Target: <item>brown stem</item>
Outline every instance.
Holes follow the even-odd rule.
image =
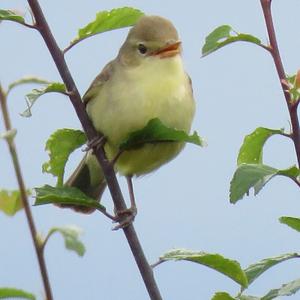
[[[35,19],[35,23],[47,46],[59,72],[68,90],[70,99],[89,141],[91,141],[97,137],[98,133],[93,126],[86,112],[77,88],[66,63],[63,52],[58,46],[53,36],[39,4],[38,0],[27,0],[30,6]],[[123,229],[123,230],[135,259],[146,287],[149,295],[152,300],[161,300],[162,298],[153,275],[152,269],[147,261],[133,225],[131,224]],[[93,147],[93,150],[101,166],[116,209],[118,212],[127,209],[123,196],[112,165],[106,158],[103,147]]]
[[[44,256],[43,248],[39,244],[37,237],[37,232],[31,211],[21,170],[16,148],[15,144],[13,139],[7,139],[7,142],[12,160],[20,192],[21,198],[31,235],[36,253],[44,287],[47,300],[52,300],[53,298],[49,279],[45,261]],[[0,84],[0,104],[3,117],[4,121],[5,129],[8,131],[12,130],[12,127],[7,107],[7,100],[6,95]]]
[[[270,44],[270,52],[273,58],[274,62],[283,91],[290,116],[291,122],[292,131],[291,135],[294,145],[297,157],[298,163],[298,167],[300,167],[300,132],[299,121],[297,113],[297,108],[300,101],[293,102],[289,92],[286,88],[286,77],[279,50],[274,27],[271,9],[272,0],[261,0],[261,5],[263,10],[264,16],[269,38]]]

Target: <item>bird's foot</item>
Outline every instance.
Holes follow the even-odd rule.
[[[124,228],[132,224],[137,214],[137,208],[134,206],[127,209],[121,211],[117,211],[116,214],[115,218],[115,222],[116,222],[120,223],[114,227],[113,226],[113,230],[123,229]]]
[[[104,145],[106,141],[106,137],[104,136],[100,136],[98,135],[90,141],[87,142],[87,144],[86,148],[83,149],[83,151],[88,151],[92,149],[98,149]]]

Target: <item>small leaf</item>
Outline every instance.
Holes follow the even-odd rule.
[[[37,298],[32,294],[27,292],[19,289],[13,288],[6,288],[2,287],[4,288],[0,288],[0,299],[6,299],[15,298],[35,300]]]
[[[235,298],[231,297],[228,293],[224,292],[218,292],[213,296],[212,300],[236,300]]]
[[[270,290],[265,296],[260,299],[262,300],[270,300],[276,298],[280,296],[289,296],[295,294],[300,288],[300,279],[298,279],[285,284],[284,284],[279,288]]]
[[[24,17],[11,10],[4,10],[0,9],[0,20],[4,20],[13,21],[19,23],[25,23]]]
[[[288,225],[288,226],[297,231],[300,232],[300,220],[299,218],[284,216],[279,219],[280,223]]]
[[[75,251],[79,256],[83,256],[85,252],[85,247],[83,243],[79,240],[79,236],[83,233],[82,232],[81,228],[74,226],[67,226],[63,227],[57,227],[51,228],[47,236],[47,241],[51,235],[56,232],[60,233],[63,236],[66,248],[72,251]]]
[[[283,130],[270,129],[261,127],[260,127],[250,134],[245,136],[243,143],[240,149],[237,161],[238,165],[243,164],[241,163],[254,164],[258,164],[262,163],[263,149],[263,147],[268,138],[276,134],[282,134]]]
[[[244,270],[248,279],[249,286],[254,280],[255,280],[262,274],[269,269],[274,266],[278,264],[287,260],[295,258],[299,258],[300,256],[298,253],[287,253],[289,254],[284,254],[279,256],[267,258],[260,261],[251,265]]]
[[[47,80],[41,78],[30,76],[25,76],[27,77],[23,77],[9,84],[7,92],[7,94],[14,88],[20,85],[27,84],[34,84],[32,83],[39,84],[48,84],[52,83]]]
[[[271,167],[265,165],[255,164],[241,164],[235,172],[230,184],[230,202],[235,203],[239,200],[243,198],[244,195],[248,193],[251,188],[263,181],[264,184],[268,181],[275,175],[278,170]],[[262,186],[258,189],[260,190]]]
[[[257,38],[251,35],[242,33],[239,33],[234,30],[228,25],[222,25],[214,30],[206,37],[204,47],[203,45],[202,52],[202,56],[205,56],[231,43],[239,41],[243,41],[252,43],[261,46],[263,46],[260,40],[260,39]]]
[[[245,295],[241,295],[236,299],[243,300],[261,300],[261,298],[253,296]]]
[[[81,206],[90,207],[98,209],[102,211],[106,209],[99,203],[99,202],[89,197],[78,189],[74,187],[54,187],[47,185],[42,186],[44,187],[36,188],[34,189],[36,193],[36,200],[34,205],[42,205],[51,203],[54,204],[64,204]]]
[[[71,153],[75,150],[83,145],[86,141],[86,137],[84,133],[80,130],[68,129],[59,129],[52,134],[47,141],[45,149],[48,152],[50,159],[49,161],[44,163],[42,167],[43,172],[49,173],[57,177],[57,185],[62,187],[63,183],[63,179],[65,168],[66,163]]]
[[[184,260],[193,262],[201,264],[213,269],[225,275],[233,280],[245,288],[248,286],[247,278],[245,273],[241,268],[239,263],[237,261],[228,259],[218,254],[213,254],[202,252],[196,252],[188,250],[182,249],[178,249],[167,252],[159,259],[164,260]]]
[[[84,28],[79,29],[77,37],[75,37],[67,48],[68,49],[82,40],[99,33],[130,26],[134,25],[137,21],[143,14],[140,10],[128,7],[124,7],[122,8],[117,8],[110,11],[101,11],[96,14],[96,19],[88,24]]]
[[[13,216],[19,211],[23,208],[22,202],[19,190],[10,191],[6,190],[0,190],[0,210],[4,212],[5,214],[9,216]],[[30,195],[30,191],[28,190],[26,195]]]
[[[300,174],[300,170],[294,166],[284,170],[279,170],[269,166],[261,164],[240,164],[236,170],[230,184],[230,202],[235,203],[239,200],[243,198],[245,194],[248,194],[250,189],[254,187],[254,195],[257,195],[267,182],[269,182],[275,175],[279,175],[291,178],[294,182]]]
[[[190,137],[186,132],[167,127],[157,118],[151,119],[143,129],[130,133],[128,137],[119,146],[120,150],[126,150],[134,148],[141,146],[146,143],[171,142],[183,142],[192,143],[201,146],[203,146],[205,143],[198,135],[195,131]]]
[[[59,93],[66,94],[66,88],[64,84],[62,83],[57,82],[53,82],[40,89],[34,89],[29,93],[26,96],[27,109],[22,113],[21,112],[21,116],[25,117],[29,117],[33,114],[31,114],[31,109],[37,99],[41,96],[47,93],[54,92]]]

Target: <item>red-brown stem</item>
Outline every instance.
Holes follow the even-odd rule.
[[[39,243],[37,236],[37,232],[33,217],[31,211],[27,195],[25,185],[23,178],[19,161],[15,144],[13,139],[7,139],[7,142],[12,160],[19,188],[21,200],[23,205],[26,217],[30,231],[34,246],[37,257],[41,275],[44,287],[47,300],[53,300],[53,298],[49,279],[45,261],[43,249]],[[0,85],[0,104],[2,112],[5,128],[8,131],[12,130],[12,127],[7,106],[7,101],[6,94]]]
[[[93,140],[99,135],[89,119],[74,81],[65,60],[63,51],[58,46],[53,36],[39,4],[38,0],[28,0],[31,9],[35,20],[35,26],[42,36],[45,42],[69,93],[69,96],[75,110],[85,132],[89,141]],[[140,243],[133,225],[131,224],[126,227],[123,230],[135,259],[151,300],[161,300],[162,298],[159,290],[153,275],[153,271],[146,258]],[[123,211],[127,208],[118,182],[112,165],[106,158],[103,148],[95,146],[93,150],[101,166],[116,209],[118,211]]]
[[[298,162],[298,167],[300,167],[300,132],[299,121],[297,113],[298,103],[299,105],[299,100],[294,102],[291,99],[290,93],[286,88],[286,76],[280,55],[272,16],[271,7],[272,0],[261,0],[261,4],[264,16],[270,43],[270,52],[273,58],[274,62],[283,91],[290,116],[291,122],[291,126],[292,130],[291,137],[293,141]]]

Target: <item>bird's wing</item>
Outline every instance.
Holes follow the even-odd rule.
[[[114,61],[111,61],[105,66],[101,72],[93,81],[86,92],[83,97],[83,101],[85,105],[92,99],[94,98],[95,94],[96,94],[100,91],[99,90],[104,83],[109,80],[113,71],[114,63]]]

